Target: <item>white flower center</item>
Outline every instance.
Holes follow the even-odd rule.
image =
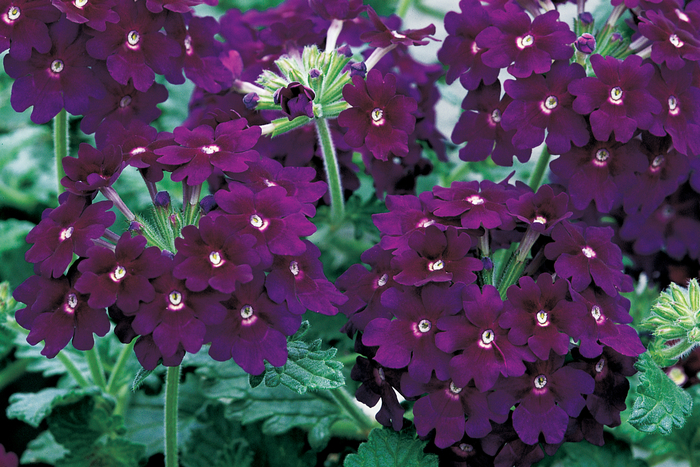
[[[588,258],[594,258],[596,255],[595,251],[590,247],[589,246],[585,246],[581,251],[582,251],[583,255],[587,257]]]
[[[548,322],[548,314],[545,310],[541,310],[537,313],[536,318],[538,323],[542,326],[546,325]]]
[[[669,113],[673,115],[677,115],[678,114],[680,110],[678,106],[678,100],[675,96],[671,95],[668,99]]]
[[[114,271],[110,274],[110,278],[115,282],[119,282],[120,280],[124,278],[127,272],[125,268],[118,264]]]
[[[495,340],[495,333],[490,329],[486,329],[482,334],[481,339],[483,343],[483,344],[488,345]]]
[[[388,274],[384,273],[377,281],[377,285],[378,287],[382,287],[387,284],[388,280]]]
[[[598,166],[599,167],[604,167],[607,165],[607,161],[610,157],[610,153],[607,149],[603,148],[602,148],[595,152],[595,157],[593,161],[594,165]]]
[[[72,293],[68,295],[67,306],[72,310],[76,308],[78,304],[78,300],[76,295]]]
[[[216,145],[209,145],[201,148],[201,151],[206,154],[213,154],[220,151],[220,147]]]
[[[653,160],[651,164],[651,169],[656,169],[661,166],[664,162],[666,158],[662,155],[657,155]]]
[[[680,48],[684,46],[684,42],[680,40],[678,36],[675,34],[671,34],[673,35],[669,36],[669,40],[674,47],[679,48]]]
[[[595,366],[595,370],[597,373],[601,373],[603,370],[605,365],[605,361],[604,358],[601,358],[597,363]]]
[[[429,226],[434,224],[436,222],[433,220],[423,219],[423,220],[419,222],[416,226],[418,228],[425,228]]]
[[[254,227],[259,229],[263,227],[264,223],[263,219],[258,215],[254,214],[250,216],[250,224]]]
[[[500,123],[501,119],[501,111],[498,109],[494,109],[491,114],[491,120],[496,123]]]
[[[174,290],[168,295],[168,299],[170,303],[173,307],[177,307],[182,304],[182,294],[178,291]]]
[[[401,40],[406,38],[406,36],[395,31],[391,31],[391,34],[396,38]]]
[[[552,95],[547,97],[544,101],[544,105],[547,109],[551,110],[555,109],[558,105],[558,99],[556,96]]]
[[[295,276],[296,276],[299,274],[300,270],[298,263],[298,262],[293,260],[293,261],[290,262],[289,267],[290,272]]]
[[[444,268],[444,262],[441,260],[437,260],[428,264],[428,268],[430,271],[434,271],[441,270]]]
[[[474,451],[474,447],[470,444],[466,443],[461,443],[458,448],[464,452],[472,452]]]
[[[428,320],[426,319],[422,319],[418,324],[418,328],[421,333],[424,333],[429,332],[432,327],[432,323]]]
[[[122,97],[119,103],[120,108],[124,108],[130,105],[132,101],[132,100],[131,96],[127,95]]]
[[[475,40],[472,44],[471,49],[472,53],[475,55],[482,49],[478,47],[476,43],[476,41]]]
[[[134,47],[138,45],[140,41],[140,35],[137,31],[133,30],[127,34],[127,42],[130,46]]]
[[[467,198],[466,197],[466,201],[473,205],[481,205],[485,202],[483,198],[478,195],[472,195]]]
[[[59,236],[60,241],[63,241],[69,239],[72,235],[74,231],[74,227],[71,226],[66,229],[62,230]]]
[[[517,47],[522,50],[523,49],[530,46],[534,44],[534,38],[531,34],[527,34],[527,35],[520,37],[519,36],[516,40]]]
[[[384,372],[383,367],[382,369],[381,367],[377,369],[377,372],[379,376],[382,381],[386,381],[385,373]]]
[[[61,59],[56,59],[51,62],[50,67],[51,71],[54,73],[60,73],[64,68],[64,63]]]
[[[596,321],[598,321],[602,315],[601,310],[601,309],[598,305],[594,305],[591,309],[591,315],[593,316]]]
[[[144,153],[146,152],[146,148],[142,147],[138,147],[131,150],[130,153],[133,156]]]
[[[543,216],[542,215],[538,215],[533,221],[533,223],[544,224],[548,223],[547,222],[547,219]]]
[[[192,47],[192,39],[190,35],[187,35],[184,40],[184,44],[185,50],[188,55],[192,55],[193,52]]]
[[[537,376],[534,380],[534,384],[535,388],[539,389],[543,389],[546,385],[547,384],[547,380],[546,376],[541,374]]]
[[[209,255],[209,260],[213,266],[217,267],[217,266],[221,265],[222,261],[222,258],[220,252],[216,251],[212,251]]]
[[[246,305],[241,308],[240,313],[242,318],[244,319],[248,319],[252,317],[254,313],[253,307],[250,305]]]
[[[464,388],[458,387],[457,388],[453,381],[451,381],[449,387],[450,392],[451,392],[454,394],[459,394],[463,389]]]
[[[371,117],[373,121],[374,124],[378,125],[382,123],[383,123],[383,110],[379,108],[374,108],[371,113]]]
[[[16,6],[12,6],[8,9],[7,14],[7,16],[10,21],[14,21],[20,17],[21,13],[20,9]]]
[[[88,0],[74,0],[74,4],[77,8],[81,9],[86,5],[88,4]]]
[[[618,86],[614,86],[610,91],[610,100],[611,98],[613,104],[619,104],[622,102],[620,102],[623,96],[623,90]]]

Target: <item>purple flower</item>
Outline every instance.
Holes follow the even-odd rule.
[[[442,381],[450,377],[448,368],[452,355],[436,348],[437,321],[443,317],[453,315],[461,309],[461,285],[451,287],[434,284],[430,284],[419,290],[411,288],[401,292],[391,289],[382,295],[382,304],[390,310],[396,319],[376,318],[367,324],[362,337],[362,343],[367,346],[379,346],[374,359],[384,366],[391,368],[402,368],[408,366],[408,373],[415,381],[426,383],[430,381],[432,372]]]
[[[399,402],[394,387],[398,387],[403,371],[385,368],[374,360],[358,356],[351,372],[351,379],[361,383],[355,394],[356,399],[369,407],[374,407],[381,400],[382,406],[375,416],[376,420],[384,426],[390,426],[396,431],[400,431],[404,424],[403,414],[405,410]]]
[[[47,24],[58,21],[61,13],[53,7],[49,0],[1,0],[0,5],[0,12],[3,12],[0,24],[0,52],[10,48],[10,55],[15,59],[21,61],[28,61],[32,54],[32,47],[40,54],[46,54],[50,52],[52,45]]]
[[[215,219],[206,216],[201,219],[198,227],[191,225],[186,226],[182,229],[181,236],[175,239],[175,244],[177,251],[176,258],[182,261],[173,269],[173,275],[177,278],[186,280],[185,284],[188,289],[196,292],[203,291],[209,286],[220,292],[227,293],[233,292],[237,283],[246,283],[253,279],[252,267],[256,266],[261,261],[258,255],[253,249],[257,239],[251,235],[241,235],[235,234],[230,221],[222,216]]]
[[[508,67],[508,72],[517,78],[525,78],[534,73],[539,74],[549,72],[553,60],[568,60],[573,54],[573,50],[570,46],[576,39],[575,34],[571,31],[566,23],[558,21],[559,13],[553,10],[537,16],[532,22],[527,14],[517,4],[509,2],[504,6],[504,10],[494,10],[489,14],[494,25],[486,28],[476,37],[476,42],[479,47],[488,49],[482,56],[483,62],[490,67],[497,68]]]
[[[65,157],[62,161],[66,176],[60,181],[66,190],[74,194],[84,196],[94,195],[100,188],[111,186],[119,177],[124,166],[121,148],[110,145],[99,151],[86,143],[81,143],[79,149],[77,158]]]
[[[531,229],[541,234],[548,235],[555,226],[562,221],[571,217],[572,212],[568,210],[568,205],[569,197],[564,191],[555,196],[554,191],[550,185],[543,185],[538,189],[537,193],[528,192],[516,199],[512,198],[506,201],[509,212],[519,220],[528,224]]]
[[[556,61],[545,77],[537,74],[524,79],[508,80],[504,83],[505,90],[513,100],[508,106],[502,116],[501,125],[505,131],[516,130],[511,142],[517,149],[531,149],[540,145],[545,139],[545,128],[548,132],[546,142],[551,153],[560,154],[570,151],[572,141],[577,146],[583,146],[589,141],[589,133],[586,121],[582,116],[573,111],[572,106],[573,98],[566,89],[570,81],[586,76],[583,67],[563,61]]]
[[[331,20],[335,19],[344,20],[351,20],[356,18],[360,13],[366,9],[362,0],[308,0],[309,6],[315,14],[326,20]]]
[[[164,273],[170,265],[168,259],[162,256],[160,250],[155,247],[146,248],[146,239],[142,236],[131,237],[130,233],[124,233],[118,240],[115,251],[99,246],[94,246],[88,250],[86,258],[77,265],[82,274],[74,285],[77,291],[89,296],[88,303],[91,308],[105,308],[115,304],[124,315],[133,315],[137,310],[140,302],[151,302],[155,297],[155,291],[149,280],[157,277]]]
[[[18,302],[26,303],[27,307],[16,311],[17,323],[30,331],[26,341],[32,346],[44,340],[46,344],[40,353],[52,359],[72,340],[73,346],[79,350],[91,350],[94,344],[93,333],[101,337],[109,333],[110,323],[104,309],[94,309],[88,303],[88,297],[79,293],[73,286],[77,278],[77,271],[75,267],[68,275],[55,278],[38,276],[33,276],[18,286],[13,295]]]
[[[31,263],[41,263],[37,266],[42,275],[56,278],[61,277],[72,260],[74,253],[86,257],[88,249],[94,245],[93,239],[99,238],[116,219],[115,213],[107,210],[111,208],[112,202],[104,201],[89,205],[85,198],[70,193],[61,199],[61,204],[53,210],[48,210],[43,213],[41,222],[30,231],[26,238],[27,242],[35,244],[25,253],[25,260]]]
[[[515,130],[505,131],[501,125],[503,113],[512,101],[511,97],[506,94],[501,100],[501,88],[500,81],[496,80],[493,84],[480,86],[474,90],[468,92],[462,103],[463,112],[453,130],[451,138],[455,144],[468,143],[459,153],[460,159],[464,161],[483,161],[490,155],[492,159],[497,165],[506,166],[511,166],[514,155],[523,163],[530,159],[531,149],[516,149],[512,143],[512,139],[515,134]]]
[[[365,144],[375,157],[387,161],[390,152],[399,157],[404,156],[408,153],[408,135],[414,131],[415,125],[415,118],[411,113],[416,111],[417,107],[416,101],[412,98],[396,94],[396,77],[392,74],[387,74],[383,79],[380,71],[373,69],[368,73],[366,81],[358,76],[353,77],[353,85],[347,84],[343,89],[343,97],[352,107],[342,112],[337,119],[340,126],[350,128],[344,137],[346,143],[354,148],[360,148]]]
[[[620,248],[611,241],[614,231],[609,227],[585,227],[565,222],[556,226],[552,233],[553,243],[545,245],[545,256],[551,260],[555,260],[554,268],[558,275],[571,280],[573,290],[582,291],[593,282],[611,296],[617,296],[619,292],[632,291],[622,270],[622,257]]]
[[[595,37],[591,34],[587,33],[583,33],[582,35],[578,37],[574,44],[577,50],[582,53],[590,55],[595,51],[596,47],[596,41]]]
[[[118,23],[121,17],[112,9],[119,3],[115,0],[86,1],[84,0],[77,1],[65,0],[51,0],[53,5],[61,12],[66,14],[66,18],[70,21],[77,24],[83,24],[97,31],[105,31],[107,22],[112,23]]]
[[[413,45],[426,45],[430,42],[426,38],[432,39],[432,35],[437,31],[433,24],[418,30],[406,30],[399,32],[392,30],[385,25],[371,6],[367,6],[366,10],[375,30],[362,33],[360,37],[361,40],[368,43],[370,47],[377,48],[383,48],[388,47],[393,44],[400,44],[408,46]]]
[[[5,57],[4,64],[7,74],[15,80],[12,87],[11,102],[13,109],[20,113],[33,105],[31,118],[34,123],[40,124],[49,122],[63,108],[73,115],[81,115],[88,110],[88,96],[101,99],[104,95],[104,88],[93,72],[89,67],[96,62],[85,53],[86,36],[78,33],[81,27],[65,19],[51,25],[49,32],[53,45],[48,53],[33,52],[29,61],[18,61],[11,54]]]
[[[637,128],[648,129],[653,123],[653,114],[658,114],[662,109],[660,104],[646,89],[654,73],[654,66],[648,63],[642,65],[642,58],[636,55],[630,55],[623,61],[611,56],[605,57],[595,54],[590,57],[590,62],[597,77],[586,77],[574,80],[569,84],[568,89],[571,94],[577,96],[573,104],[573,109],[583,115],[589,114],[593,134],[598,141],[607,141],[614,130],[616,140],[623,143],[629,141]]]
[[[314,91],[298,82],[292,82],[284,88],[280,89],[277,98],[281,107],[283,112],[288,116],[289,120],[292,120],[299,116],[306,116],[314,119],[313,106],[312,102],[315,97]]]
[[[218,4],[218,0],[146,0],[146,6],[149,11],[153,13],[159,13],[163,11],[163,9],[178,13],[188,13],[193,12],[193,7],[203,4],[211,6],[215,6]]]
[[[503,303],[496,288],[490,285],[484,285],[483,294],[475,283],[464,289],[463,300],[464,314],[442,317],[438,322],[438,328],[444,332],[438,333],[435,339],[436,346],[443,351],[451,353],[462,349],[462,354],[454,356],[450,362],[450,374],[456,386],[464,388],[473,378],[475,386],[482,392],[492,388],[500,374],[510,377],[522,375],[525,371],[523,360],[534,361],[535,357],[527,348],[515,346],[508,340],[507,331],[497,325],[503,311]]]
[[[514,226],[513,218],[509,214],[506,205],[506,201],[514,197],[514,190],[509,190],[502,184],[498,184],[487,180],[480,182],[453,182],[449,188],[434,187],[435,198],[431,203],[430,208],[434,215],[441,217],[461,216],[461,226],[468,229],[477,229],[481,227],[488,229],[493,229],[499,227],[505,230],[511,230]]]
[[[237,284],[232,297],[226,303],[227,312],[223,323],[207,325],[206,341],[212,343],[208,353],[214,360],[225,361],[231,358],[249,374],[261,374],[265,368],[263,360],[267,360],[272,365],[278,367],[283,366],[287,360],[287,341],[285,336],[293,335],[301,323],[301,317],[290,312],[284,304],[276,304],[269,299],[264,289],[264,273],[255,273],[253,280],[245,284]]]
[[[19,463],[18,456],[13,452],[7,452],[2,444],[0,444],[0,464],[3,467],[18,467]]]
[[[696,38],[697,32],[697,24],[693,25],[688,21],[684,21],[676,14],[667,16],[661,11],[646,10],[643,15],[639,15],[639,32],[644,36],[652,41],[651,60],[658,64],[666,63],[670,70],[679,70],[683,68],[687,61],[700,61],[700,41]]]
[[[154,150],[156,154],[161,155],[157,162],[164,164],[181,165],[172,173],[172,181],[181,181],[185,179],[188,185],[193,186],[202,184],[213,172],[215,168],[232,172],[244,172],[248,167],[244,162],[257,160],[259,156],[258,152],[252,149],[256,144],[261,133],[260,126],[248,127],[248,121],[242,118],[223,123],[217,126],[215,131],[210,125],[202,125],[191,131],[182,126],[174,129],[174,140],[182,146],[167,146]]]

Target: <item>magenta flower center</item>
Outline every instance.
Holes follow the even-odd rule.
[[[21,13],[20,9],[16,6],[11,6],[8,10],[6,15],[10,23],[14,21],[20,17]]]
[[[581,251],[582,251],[583,255],[587,257],[588,258],[594,258],[596,255],[595,251],[590,247],[589,246],[585,246]]]
[[[466,197],[466,201],[473,205],[479,205],[484,204],[484,199],[478,195],[472,195],[467,198]]]
[[[542,374],[537,376],[534,380],[534,384],[535,388],[539,389],[543,389],[546,385],[547,383],[547,379],[545,375]]]
[[[548,323],[548,314],[545,310],[541,310],[537,313],[536,318],[539,325],[545,327]]]
[[[258,214],[254,214],[250,216],[250,224],[254,227],[260,230],[264,230],[268,225],[268,221],[263,220]]]
[[[120,108],[124,108],[130,105],[130,104],[132,100],[131,96],[127,95],[122,97],[119,103]]]
[[[418,228],[426,228],[429,226],[434,224],[436,222],[433,220],[423,219],[415,226]]]
[[[82,9],[88,2],[88,0],[75,0],[73,3],[77,8]]]
[[[298,262],[293,260],[293,261],[290,262],[289,267],[290,272],[295,276],[296,276],[299,274],[300,270],[298,263]]]
[[[558,98],[553,95],[549,95],[541,104],[541,110],[546,114],[550,114],[553,109],[555,109],[558,105]]]
[[[595,157],[593,161],[594,164],[599,167],[603,167],[607,165],[607,161],[610,157],[610,153],[607,149],[603,148],[602,148],[595,152]]]
[[[683,47],[684,43],[684,42],[680,40],[678,36],[675,34],[671,34],[673,35],[669,36],[669,41],[674,47],[679,48]]]
[[[422,333],[424,333],[429,332],[432,327],[432,323],[428,320],[426,319],[422,319],[418,324],[418,330]]]
[[[669,113],[673,115],[677,115],[680,111],[679,107],[678,106],[678,100],[675,96],[671,95],[668,99]]]
[[[591,309],[591,314],[594,318],[597,321],[601,318],[602,314],[600,307],[598,305],[594,305]]]
[[[193,54],[192,41],[191,36],[187,35],[184,40],[184,45],[187,55],[191,55]]]
[[[490,117],[492,122],[495,123],[500,123],[501,119],[501,111],[498,109],[494,109],[492,112]]]
[[[488,329],[483,332],[481,337],[481,341],[484,346],[490,347],[490,345],[495,339],[495,334],[492,329]]]
[[[444,268],[444,262],[441,260],[438,260],[431,262],[428,264],[428,268],[430,271],[434,271],[441,270]]]
[[[133,156],[147,152],[145,151],[147,150],[143,147],[138,147],[131,150],[130,153]]]
[[[614,86],[610,91],[610,97],[609,102],[615,105],[620,105],[622,104],[623,90],[618,86]]]
[[[481,49],[481,48],[477,46],[476,42],[475,40],[472,44],[471,49],[472,52],[475,56]]]
[[[209,145],[201,148],[201,151],[206,154],[213,154],[220,151],[219,147],[215,145]]]
[[[377,281],[377,285],[378,287],[382,287],[387,284],[388,280],[388,276],[385,272]]]
[[[64,63],[61,59],[56,59],[51,62],[50,66],[50,70],[54,73],[60,73],[64,68]]]
[[[127,44],[133,48],[137,46],[139,44],[140,40],[140,35],[137,31],[133,30],[127,34]]]
[[[71,226],[66,229],[62,230],[59,236],[60,241],[63,241],[70,238],[74,232],[74,228]]]
[[[76,295],[72,293],[68,295],[67,302],[66,301],[67,308],[64,310],[68,313],[72,313],[77,306],[78,304],[78,300]]]
[[[516,43],[517,47],[521,50],[534,44],[534,38],[531,34],[527,34],[527,35],[520,37],[516,38]]]
[[[125,277],[127,271],[126,270],[123,266],[119,265],[118,265],[112,273],[110,273],[110,277],[114,282],[118,282]]]
[[[533,223],[544,224],[548,223],[547,222],[547,219],[543,216],[542,215],[538,215],[533,221]]]
[[[454,386],[456,385],[451,380],[449,387],[450,392],[454,394],[459,394],[463,389],[464,388]]]
[[[380,126],[384,124],[384,119],[383,110],[379,108],[374,108],[371,113],[372,123],[377,126]]]
[[[603,370],[605,365],[605,361],[604,358],[601,358],[597,363],[595,366],[595,370],[597,373],[601,373]]]
[[[209,260],[211,264],[215,267],[219,267],[223,264],[223,260],[219,251],[212,251],[209,255]]]
[[[184,307],[183,301],[183,297],[181,293],[176,290],[172,290],[168,296],[168,300],[170,304],[168,307],[171,311],[177,311]]]
[[[246,319],[250,319],[253,316],[254,312],[253,307],[250,305],[245,305],[241,308],[240,313],[242,318],[248,320]]]
[[[666,158],[662,155],[657,155],[653,160],[651,164],[651,170],[654,172],[658,171],[660,167],[664,162]]]

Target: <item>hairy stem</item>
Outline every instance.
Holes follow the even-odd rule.
[[[63,352],[58,352],[57,356],[68,372],[75,380],[79,386],[84,388],[91,386],[91,385],[84,376],[78,369],[70,358],[67,354]]]
[[[375,425],[371,419],[356,405],[353,398],[343,386],[335,389],[329,390],[336,404],[355,420],[359,429],[368,434]]]
[[[25,372],[27,367],[31,361],[30,359],[25,358],[15,361],[6,366],[0,373],[0,390],[1,390],[22,376]]]
[[[180,373],[180,366],[168,367],[166,379],[165,400],[165,414],[164,418],[165,426],[165,463],[166,467],[178,467],[177,425],[178,413],[178,392]]]
[[[105,377],[103,366],[97,350],[96,346],[93,346],[93,348],[85,352],[86,357],[92,378],[95,384],[101,388],[105,388],[107,384]]]
[[[131,343],[123,347],[112,370],[106,386],[106,390],[109,394],[116,395],[119,388],[118,383],[122,372],[135,345],[136,339],[133,339]]]
[[[528,183],[531,188],[535,191],[539,188],[544,178],[544,175],[548,167],[551,155],[548,150],[547,146],[545,146],[542,151],[536,165],[535,169],[531,175],[530,179]]]
[[[66,175],[62,163],[63,158],[68,155],[69,139],[68,131],[67,114],[66,110],[62,109],[54,118],[54,148],[57,173],[57,193],[61,195],[65,190],[61,183],[61,179]]]
[[[336,150],[333,143],[327,119],[322,118],[318,118],[313,120],[315,121],[319,143],[322,149],[324,165],[328,181],[331,201],[331,223],[336,226],[340,224],[344,216],[344,204],[342,184]]]
[[[396,15],[402,18],[404,18],[409,8],[413,2],[413,0],[400,0],[397,6],[396,11]]]

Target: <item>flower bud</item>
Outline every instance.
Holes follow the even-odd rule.
[[[611,35],[610,40],[611,43],[617,42],[621,40],[622,40],[622,35],[619,33],[616,32]]]
[[[584,33],[576,40],[575,45],[576,49],[581,52],[585,54],[590,54],[594,52],[596,48],[596,40],[594,36],[588,33]]]
[[[352,57],[353,54],[350,47],[348,45],[344,45],[340,47],[337,50],[338,53],[345,56],[346,57]]]
[[[203,215],[206,215],[217,207],[217,204],[215,200],[213,195],[208,195],[204,197],[203,197],[199,204],[203,212]]]
[[[299,116],[306,116],[310,118],[314,118],[313,109],[313,104],[312,102],[315,97],[314,91],[298,82],[292,82],[287,87],[280,89],[277,95],[283,112],[292,120]]]
[[[158,208],[163,208],[167,210],[170,208],[171,200],[169,193],[166,191],[160,191],[155,195],[154,205]]]
[[[311,79],[315,79],[319,77],[321,75],[321,71],[317,69],[314,68],[309,71],[309,76]]]
[[[351,63],[350,66],[350,76],[361,76],[359,77],[365,78],[365,77],[367,73],[367,68],[365,63],[364,62],[361,62],[357,63]]]
[[[243,102],[245,106],[248,110],[254,110],[257,105],[257,104],[260,99],[259,95],[256,93],[252,92],[245,95],[243,99]]]
[[[579,19],[583,24],[588,25],[593,23],[594,19],[591,13],[589,12],[584,12],[579,14]]]

